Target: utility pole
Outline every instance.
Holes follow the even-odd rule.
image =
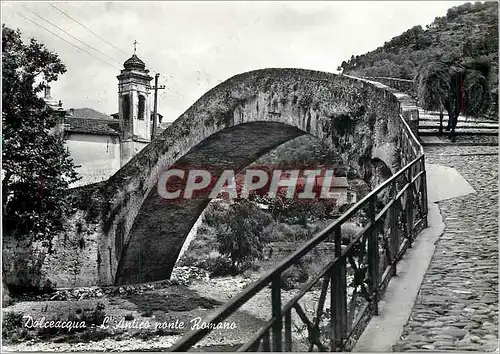
[[[151,136],[151,141],[155,138],[157,130],[157,105],[158,101],[157,96],[159,88],[160,89],[165,89],[165,85],[159,86],[158,85],[158,79],[160,75],[161,74],[157,73],[155,75],[155,86],[153,87],[154,91],[154,107],[153,120],[153,124]]]

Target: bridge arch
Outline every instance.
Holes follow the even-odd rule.
[[[105,183],[99,190],[101,199],[100,220],[102,234],[98,239],[98,253],[102,264],[108,265],[97,269],[100,284],[125,284],[168,279],[185,238],[198,217],[208,203],[209,199],[191,199],[175,205],[163,203],[158,194],[156,185],[160,174],[176,163],[208,164],[221,171],[225,168],[240,170],[280,144],[304,134],[310,134],[328,143],[347,166],[362,179],[373,161],[379,166],[380,160],[393,171],[399,169],[397,142],[397,122],[399,111],[399,100],[387,91],[364,81],[328,73],[297,69],[264,69],[241,74],[228,79],[205,94],[169,127]]]

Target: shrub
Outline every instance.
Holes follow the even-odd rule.
[[[218,257],[214,258],[207,258],[205,261],[204,268],[210,272],[210,276],[217,277],[229,275],[234,275],[235,270],[231,261],[228,257]]]
[[[55,288],[56,284],[51,282],[49,279],[47,279],[44,284],[43,289],[43,293],[51,293],[55,292]]]
[[[204,214],[203,219],[203,223],[210,227],[214,227],[215,228],[226,222],[227,215],[228,211],[226,206],[225,206],[224,202],[216,201],[212,201],[207,207]]]
[[[58,317],[50,318],[46,321],[70,321],[76,323],[84,322],[85,326],[81,328],[72,328],[72,329],[56,327],[39,328],[37,335],[42,338],[50,338],[56,335],[61,334],[66,334],[74,332],[82,332],[89,329],[91,327],[95,327],[100,325],[103,323],[106,316],[105,309],[105,305],[101,303],[97,303],[95,307],[90,309],[83,309],[79,308],[72,312],[65,318]]]
[[[4,312],[2,323],[2,338],[5,340],[9,340],[15,343],[27,338],[28,333],[27,329],[23,325],[23,313],[16,312],[12,312]]]
[[[262,259],[263,255],[264,238],[262,236],[263,231],[266,226],[271,223],[272,219],[251,202],[244,200],[231,205],[226,219],[227,223],[222,227],[217,228],[217,240],[219,243],[219,253],[226,256],[231,260],[232,268],[238,271],[243,271],[242,266],[257,259]]]
[[[283,272],[281,276],[281,280],[280,285],[282,289],[286,290],[290,290],[296,288],[300,284],[307,282],[309,275],[305,267],[301,264],[297,265],[294,265],[290,267]]]
[[[106,316],[105,309],[105,305],[101,303],[98,303],[95,308],[89,311],[85,311],[84,309],[82,319],[85,322],[87,327],[94,325],[97,326],[101,325],[103,323]]]
[[[342,244],[349,244],[353,241],[355,236],[361,231],[361,227],[360,227],[353,223],[344,223],[341,228],[342,242]]]

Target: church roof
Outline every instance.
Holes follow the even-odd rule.
[[[65,119],[65,131],[75,133],[97,135],[111,135],[115,136],[119,135],[119,121],[106,114],[100,112],[91,108],[77,108],[68,110]]]
[[[119,136],[119,122],[114,119],[105,119],[87,118],[83,118],[67,117],[65,120],[65,131],[67,132],[87,134],[96,135],[104,135]]]
[[[140,69],[144,70],[145,68],[145,64],[142,60],[138,58],[136,54],[133,54],[132,57],[131,57],[124,62],[124,65],[125,69]]]

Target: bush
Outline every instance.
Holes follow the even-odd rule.
[[[219,201],[212,201],[207,207],[204,213],[203,220],[203,224],[206,224],[207,226],[215,228],[221,226],[221,224],[225,223],[227,217],[228,209],[224,203]]]
[[[272,222],[271,217],[262,211],[253,203],[245,200],[239,202],[231,205],[226,219],[227,221],[226,225],[217,228],[217,240],[219,244],[218,250],[221,254],[226,256],[231,260],[232,268],[239,272],[243,271],[245,265],[254,261],[254,260],[263,258],[263,248],[265,240],[262,235],[265,227]]]
[[[85,310],[84,309],[82,319],[86,324],[87,327],[94,325],[97,326],[101,325],[103,323],[106,316],[105,309],[105,305],[101,303],[98,303],[95,308],[90,310],[91,311]]]
[[[236,272],[230,259],[226,257],[219,257],[215,258],[207,258],[204,263],[204,268],[210,272],[210,276],[219,277],[229,275],[234,275]]]
[[[351,243],[359,232],[360,232],[362,228],[353,223],[344,223],[341,228],[342,244],[346,245]]]
[[[308,281],[309,275],[306,269],[302,263],[298,265],[294,265],[290,267],[283,272],[281,276],[281,280],[280,284],[281,288],[285,290],[289,290],[293,289]]]
[[[47,321],[70,321],[76,323],[84,322],[85,326],[81,328],[71,328],[73,329],[55,327],[39,328],[37,335],[42,338],[49,338],[59,334],[67,334],[73,332],[82,332],[90,329],[88,328],[99,326],[103,323],[106,316],[105,310],[105,305],[101,303],[97,303],[95,307],[90,309],[83,309],[79,308],[69,314],[66,318],[56,317],[48,319]]]
[[[2,338],[5,340],[9,340],[15,343],[21,341],[27,337],[27,329],[23,325],[23,313],[13,312],[4,312],[2,323]]]

